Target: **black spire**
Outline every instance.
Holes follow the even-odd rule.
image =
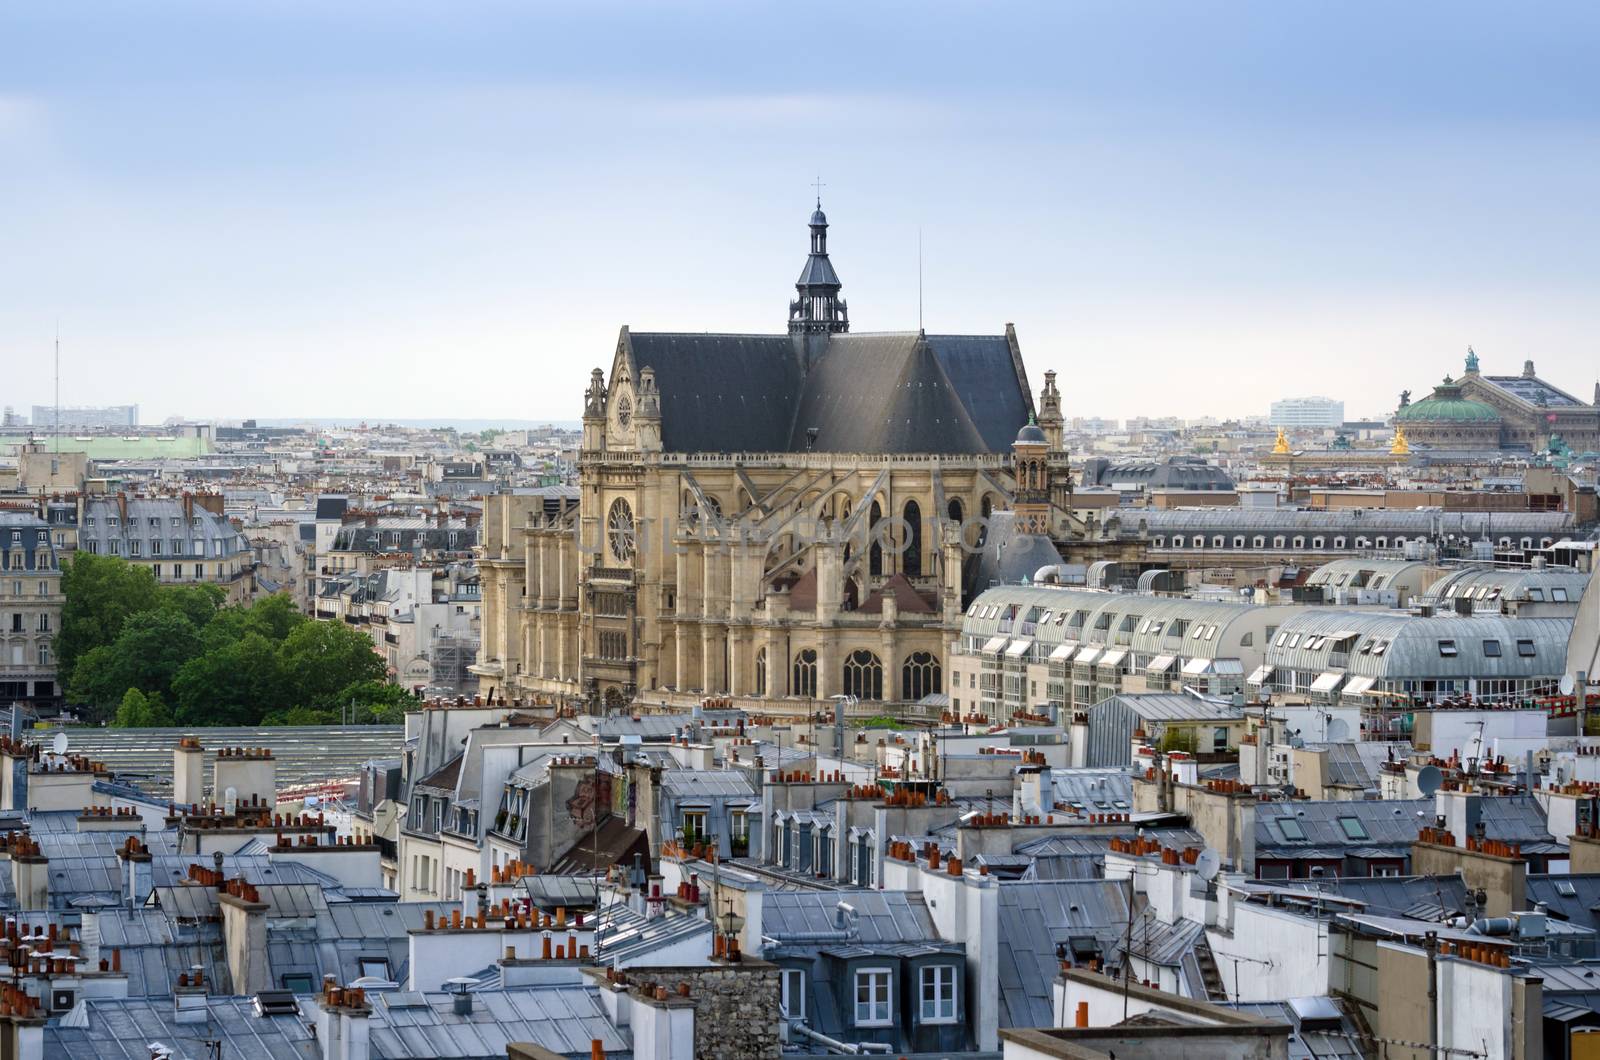
[[[849,331],[846,302],[838,296],[842,285],[828,257],[826,245],[828,223],[820,204],[820,196],[810,220],[810,251],[801,275],[796,285],[797,298],[791,302],[789,313],[789,332],[794,333],[828,333]]]

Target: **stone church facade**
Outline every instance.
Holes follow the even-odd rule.
[[[995,335],[853,334],[827,247],[828,223],[819,205],[810,220],[810,248],[782,334],[620,333],[608,372],[595,368],[585,395],[578,500],[565,508],[544,498],[509,494],[490,497],[485,516],[483,576],[484,643],[476,669],[483,689],[497,695],[583,698],[592,709],[634,702],[682,702],[723,693],[771,710],[813,711],[841,693],[865,700],[914,701],[946,690],[948,649],[960,632],[963,609],[985,575],[979,552],[992,511],[1017,516],[1033,534],[1066,537],[1068,475],[1059,394],[1051,371],[1035,405],[1013,327]]]

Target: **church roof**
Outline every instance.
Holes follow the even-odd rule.
[[[810,254],[807,259],[796,286],[843,286],[827,254]]]
[[[663,448],[670,453],[788,451],[790,429],[802,379],[800,360],[791,336],[634,332],[628,338],[637,366],[654,368],[661,406]]]
[[[1009,335],[971,336],[926,335],[916,332],[809,336],[629,332],[626,336],[637,368],[652,367],[660,395],[663,450],[670,452],[803,452],[807,450],[872,453],[1007,453],[1033,405]]]

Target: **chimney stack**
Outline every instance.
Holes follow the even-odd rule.
[[[174,801],[179,807],[205,803],[204,782],[204,753],[198,737],[182,737],[174,751]]]

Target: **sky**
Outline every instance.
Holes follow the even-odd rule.
[[[149,0],[143,3],[18,1],[0,9],[0,404],[49,403],[52,339],[60,326],[63,405],[138,402],[144,419],[311,416],[577,419],[589,369],[609,366],[618,330],[781,331],[805,251],[815,180],[832,224],[829,246],[858,332],[918,326],[918,241],[922,246],[923,325],[931,333],[995,333],[1014,322],[1034,390],[1056,369],[1068,415],[1262,415],[1275,397],[1320,394],[1346,400],[1348,417],[1390,412],[1403,388],[1421,397],[1474,346],[1487,373],[1515,373],[1531,358],[1542,376],[1587,400],[1600,373],[1600,62],[1600,5],[1589,3],[1359,2],[1042,2],[572,3]]]

